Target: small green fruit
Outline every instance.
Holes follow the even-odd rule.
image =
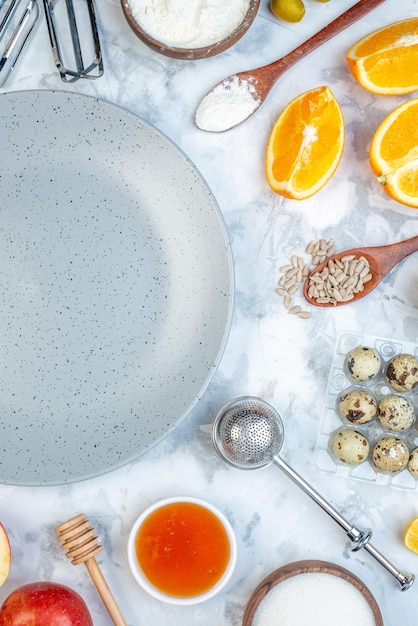
[[[272,12],[275,16],[288,22],[299,22],[304,17],[305,13],[305,8],[303,0],[270,0],[270,8]]]

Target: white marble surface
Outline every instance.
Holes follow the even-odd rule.
[[[53,63],[45,23],[40,24],[11,81],[2,91],[40,88],[73,90],[111,101],[143,117],[172,139],[197,166],[215,195],[226,222],[235,262],[236,298],[231,331],[221,363],[200,402],[171,434],[136,462],[102,476],[75,484],[35,488],[0,485],[0,519],[9,532],[13,553],[12,571],[0,594],[0,602],[14,587],[30,581],[49,579],[74,587],[85,597],[96,625],[107,626],[112,624],[84,567],[73,568],[60,551],[53,531],[55,525],[83,511],[94,521],[105,548],[99,562],[130,626],[157,624],[161,626],[238,626],[251,591],[268,572],[288,562],[307,558],[328,560],[348,568],[367,584],[380,605],[386,626],[415,624],[418,611],[418,582],[409,591],[401,592],[395,580],[365,552],[350,553],[343,530],[274,466],[253,473],[228,468],[214,453],[208,428],[218,409],[227,401],[244,394],[261,396],[276,406],[283,418],[286,430],[283,457],[354,524],[374,528],[373,543],[404,571],[418,572],[418,557],[403,547],[403,531],[411,518],[418,515],[417,492],[325,475],[316,468],[314,451],[328,374],[336,339],[345,330],[416,342],[418,338],[418,264],[412,255],[393,271],[380,288],[359,303],[332,310],[313,310],[309,321],[288,315],[275,292],[279,269],[294,252],[301,254],[308,240],[333,237],[339,250],[359,244],[380,245],[418,234],[417,212],[388,199],[375,181],[368,166],[368,145],[378,122],[403,99],[372,96],[352,80],[343,55],[350,44],[373,29],[399,19],[418,15],[418,0],[390,0],[311,55],[281,79],[257,114],[236,129],[222,134],[207,134],[194,127],[193,112],[208,88],[233,72],[267,63],[287,52],[354,2],[343,0],[322,3],[306,0],[307,16],[301,24],[289,25],[274,20],[264,0],[254,25],[237,46],[217,57],[197,62],[171,60],[150,50],[135,37],[127,25],[118,0],[96,2],[105,66],[104,76],[95,82],[83,81],[64,86]],[[239,549],[238,566],[225,592],[205,604],[179,609],[153,600],[138,588],[127,567],[126,540],[133,521],[150,501],[178,494],[203,496],[225,511],[235,529]],[[328,185],[314,197],[302,202],[281,199],[270,190],[264,176],[264,151],[270,127],[284,105],[300,92],[327,83],[341,103],[346,123],[346,145],[341,165]]]

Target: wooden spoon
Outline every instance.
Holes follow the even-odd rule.
[[[66,555],[71,561],[73,565],[84,563],[102,599],[115,626],[128,626],[116,602],[97,562],[95,556],[102,551],[102,547],[96,534],[96,530],[91,525],[89,521],[84,514],[80,514],[55,528],[61,546]]]
[[[226,78],[212,88],[201,101],[196,111],[195,121],[197,126],[203,130],[218,132],[228,130],[246,120],[261,106],[275,83],[288,69],[309,53],[358,20],[385,0],[361,0],[354,5],[298,47],[283,57],[265,66],[255,69],[238,73]],[[218,100],[220,92],[228,98],[228,114],[214,124],[210,117],[211,106],[215,107],[220,104]],[[240,101],[244,98],[250,102],[251,107],[234,107],[234,92],[231,88],[232,84],[242,91]]]
[[[370,293],[401,260],[418,250],[418,235],[409,239],[389,245],[372,247],[356,248],[345,251],[332,256],[321,263],[310,273],[305,282],[303,288],[303,293],[305,298],[310,304],[321,307],[338,306],[354,302]],[[357,258],[363,256],[370,263],[370,273],[372,277],[369,281],[365,283],[362,291],[355,293],[353,298],[347,302],[325,303],[320,303],[308,294],[311,277],[320,272],[329,264],[329,261],[334,261],[353,254]]]

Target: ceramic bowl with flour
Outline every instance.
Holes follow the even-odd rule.
[[[191,3],[180,0],[167,0],[163,2],[156,0],[121,0],[122,9],[129,25],[135,34],[152,49],[166,56],[184,60],[202,59],[217,55],[234,45],[249,29],[255,18],[260,4],[260,0],[230,0],[226,3],[222,0],[195,0]]]

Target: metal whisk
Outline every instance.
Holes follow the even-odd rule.
[[[76,11],[73,0],[44,0],[45,11],[54,60],[63,82],[73,82],[81,78],[88,79],[94,79],[102,76],[104,69],[99,37],[93,0],[79,0]],[[84,59],[87,55],[90,62],[86,63]]]
[[[6,82],[11,75],[40,17],[40,9],[37,0],[0,0],[0,87],[4,86]]]
[[[401,590],[406,590],[411,587],[415,579],[414,574],[404,574],[369,542],[372,535],[372,530],[363,531],[357,528],[349,522],[341,515],[310,485],[279,456],[284,440],[284,428],[283,423],[277,411],[268,403],[258,398],[252,397],[241,397],[226,405],[220,410],[214,421],[212,434],[213,444],[220,457],[235,468],[245,470],[261,468],[273,462],[281,469],[327,513],[344,529],[352,544],[351,550],[356,551],[363,548],[368,552],[390,573],[394,576],[401,586]]]

